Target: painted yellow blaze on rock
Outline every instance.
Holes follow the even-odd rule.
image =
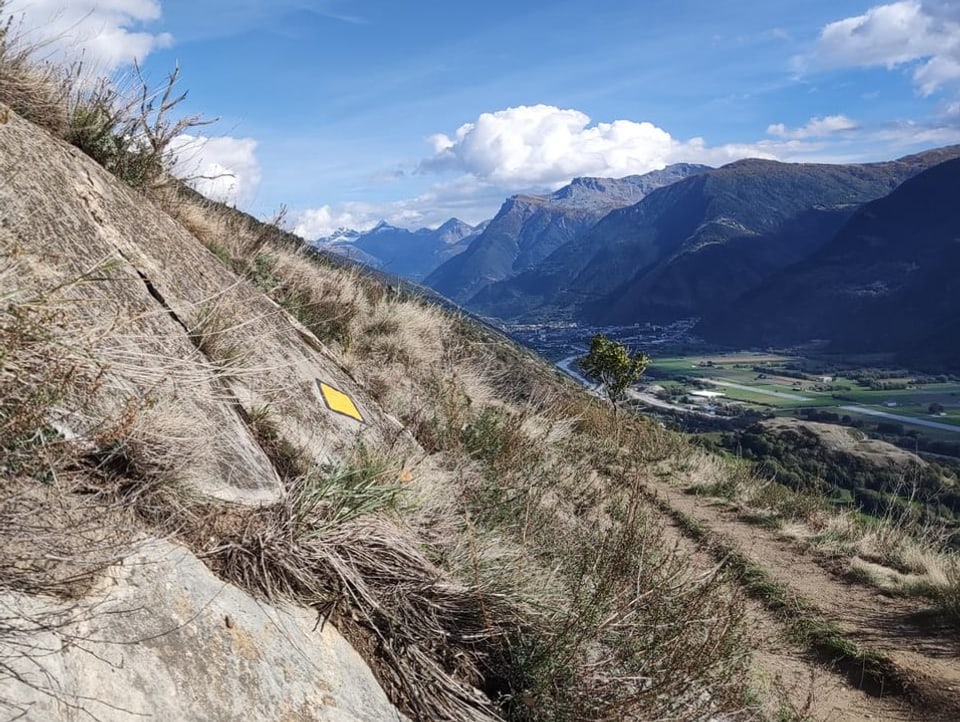
[[[325,402],[330,410],[350,417],[358,421],[363,422],[363,417],[352,399],[346,394],[322,382],[318,382],[320,390]]]

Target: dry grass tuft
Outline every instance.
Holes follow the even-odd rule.
[[[459,583],[434,564],[421,550],[421,543],[388,516],[396,503],[400,488],[388,482],[397,472],[390,462],[359,449],[352,465],[336,469],[313,469],[307,476],[293,481],[282,503],[257,508],[216,505],[190,497],[171,500],[168,486],[121,484],[119,475],[112,492],[155,528],[183,539],[223,577],[271,601],[291,601],[317,609],[319,624],[330,620],[380,662],[376,667],[381,680],[407,712],[417,719],[496,719],[493,703],[476,688],[499,666],[510,638],[515,636],[523,618],[507,598],[492,589]],[[156,509],[176,509],[177,514],[155,515]]]
[[[267,279],[266,287],[271,296],[298,320],[322,342],[347,350],[356,339],[354,332],[354,322],[359,315],[369,315],[372,306],[364,290],[364,285],[357,273],[344,273],[312,263],[304,254],[278,249],[258,257],[257,280]]]
[[[0,0],[0,102],[8,106],[19,115],[59,137],[63,136],[69,129],[69,102],[71,90],[68,73],[58,66],[50,63],[35,61],[32,56],[35,48],[26,47],[18,36],[19,27],[16,17],[7,14],[7,0]]]
[[[865,517],[853,512],[845,512],[832,515],[817,535],[812,537],[813,543],[831,553],[851,557],[854,561],[853,568],[870,571],[864,577],[889,590],[910,594],[925,594],[936,597],[949,592],[960,560],[948,544],[949,533],[945,530],[931,525],[921,526],[911,519],[905,519],[889,514],[879,519]]]
[[[333,526],[323,535],[303,534],[304,528],[295,524],[296,498],[290,507],[276,509],[256,537],[222,545],[210,558],[225,575],[272,598],[288,598],[315,606],[324,617],[330,617],[340,626],[367,634],[382,656],[381,678],[417,719],[495,718],[492,703],[476,690],[488,668],[499,661],[490,657],[505,645],[518,619],[497,594],[452,582],[393,526],[381,518],[366,517]]]
[[[247,352],[235,340],[234,330],[243,323],[230,301],[228,295],[224,293],[199,305],[193,311],[189,326],[188,338],[195,347],[212,363],[224,373],[229,373],[231,369],[243,366]]]

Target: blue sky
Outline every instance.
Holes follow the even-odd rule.
[[[292,223],[308,236],[325,234],[337,226],[369,227],[382,217],[403,226],[436,225],[454,214],[471,223],[491,216],[509,193],[552,190],[576,175],[628,175],[680,160],[718,164],[755,155],[790,161],[882,160],[929,147],[960,142],[960,0],[902,0],[892,3],[797,0],[676,0],[672,3],[583,0],[452,2],[377,0],[8,0],[9,10],[25,13],[24,26],[36,36],[52,34],[59,53],[77,54],[106,71],[121,71],[132,56],[140,57],[147,76],[158,81],[178,62],[189,97],[183,110],[221,118],[183,141],[179,168],[186,175],[219,176],[203,189],[264,217],[285,203]]]

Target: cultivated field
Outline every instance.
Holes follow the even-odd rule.
[[[798,367],[809,367],[804,358],[766,354],[736,353],[728,355],[707,355],[653,359],[646,376],[652,384],[663,388],[679,405],[692,408],[733,403],[746,407],[787,415],[800,408],[814,408],[872,421],[885,420],[923,429],[925,434],[935,436],[960,434],[960,382],[918,383],[916,376],[900,375],[880,380],[885,385],[904,388],[874,388],[855,377],[862,376],[863,369],[849,368],[836,374],[797,372]],[[690,393],[702,389],[722,392],[723,396],[713,399],[698,399]],[[931,404],[937,404],[936,413],[931,413]]]

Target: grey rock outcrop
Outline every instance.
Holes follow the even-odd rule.
[[[65,352],[75,351],[76,361],[99,378],[100,393],[89,400],[91,413],[68,415],[57,422],[61,428],[82,434],[91,416],[120,418],[129,404],[153,409],[144,435],[177,440],[182,480],[203,493],[223,500],[257,504],[278,499],[281,491],[280,480],[243,419],[258,409],[275,409],[279,433],[294,446],[308,452],[318,463],[336,463],[360,441],[376,446],[398,435],[397,424],[383,413],[332,359],[321,342],[284,310],[231,271],[185,229],[142,195],[135,193],[78,150],[59,141],[12,113],[0,128],[0,255],[9,263],[0,277],[0,297],[43,298],[46,307],[57,308],[49,329],[63,338]],[[321,395],[320,382],[347,393],[359,408],[363,422],[329,411]],[[203,334],[213,338],[212,349],[203,349]]]
[[[146,196],[130,189],[82,153],[0,106],[0,296],[6,324],[20,312],[36,315],[34,367],[55,366],[71,377],[70,394],[42,406],[56,437],[71,440],[86,464],[150,458],[148,470],[121,468],[112,477],[150,484],[151,470],[162,472],[164,483],[221,510],[258,507],[282,500],[286,491],[253,420],[264,408],[273,412],[274,434],[316,464],[340,464],[362,443],[373,449],[406,441],[397,422],[382,412],[314,334],[220,260]],[[54,494],[55,480],[21,479],[5,467],[0,563],[0,720],[326,720],[344,722],[399,719],[369,667],[331,625],[316,628],[316,610],[272,606],[219,579],[187,550],[155,539],[130,549],[129,538],[142,533],[130,519],[118,522],[116,541],[98,529],[98,508],[84,500],[103,491],[96,475],[76,485],[61,509]],[[113,564],[98,576],[102,564],[75,555],[54,597],[39,592],[26,578],[62,561],[56,550],[95,542]],[[349,395],[363,420],[337,413],[323,401],[321,383]],[[52,517],[51,539],[31,542],[28,515]],[[64,591],[72,575],[94,584]],[[137,445],[140,453],[124,456],[121,444]]]
[[[391,704],[364,661],[331,625],[318,625],[316,612],[297,607],[275,608],[218,579],[205,565],[181,546],[151,538],[121,564],[110,569],[83,601],[70,603],[12,592],[0,593],[3,617],[18,619],[22,634],[0,636],[0,657],[9,667],[0,666],[0,719],[21,719],[33,722],[91,719],[114,722],[148,719],[169,721],[222,722],[253,720],[347,722],[381,722],[404,719]]]

